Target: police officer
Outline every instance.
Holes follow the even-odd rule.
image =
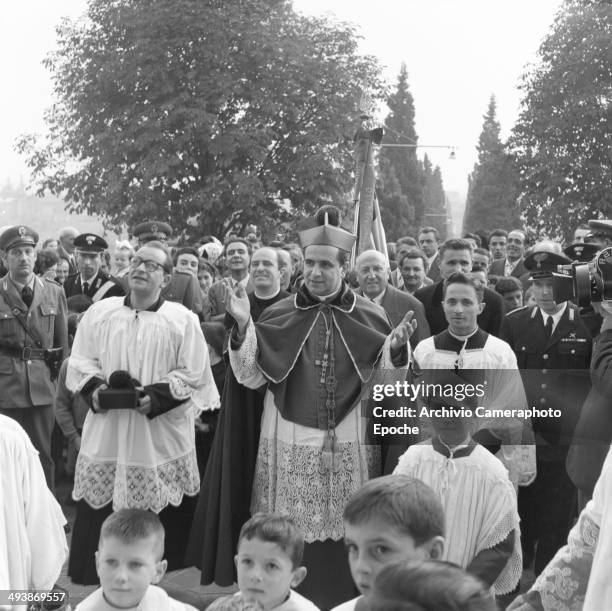
[[[51,436],[55,420],[52,406],[55,392],[51,371],[51,367],[59,367],[62,356],[68,356],[67,311],[66,298],[60,285],[51,280],[35,276],[33,271],[36,258],[35,249],[39,236],[33,229],[25,226],[15,226],[7,229],[0,235],[0,250],[8,273],[0,279],[0,413],[16,420],[26,431],[39,454],[48,486],[53,489],[54,467],[51,451]]]
[[[74,240],[78,272],[68,277],[63,285],[66,297],[82,294],[87,295],[94,303],[104,298],[125,295],[125,290],[119,281],[101,270],[102,252],[108,248],[107,242],[101,237],[91,233],[79,234]]]
[[[173,270],[171,281],[162,291],[161,296],[166,300],[181,303],[201,317],[203,310],[203,301],[199,285],[197,280],[194,276]],[[157,221],[149,221],[140,224],[134,227],[132,233],[138,240],[140,247],[151,241],[158,241],[167,246],[168,239],[172,236],[172,227],[166,223]]]
[[[510,344],[516,354],[530,408],[560,410],[560,417],[533,417],[532,421],[536,439],[537,476],[533,484],[519,490],[519,498],[524,562],[526,567],[534,557],[534,548],[537,541],[535,556],[535,574],[539,574],[560,547],[565,543],[575,511],[575,489],[565,470],[565,458],[581,408],[589,388],[589,368],[591,352],[591,337],[580,319],[577,307],[573,303],[555,301],[553,273],[557,270],[557,266],[572,263],[555,243],[546,242],[535,245],[523,263],[530,274],[537,305],[520,308],[507,314],[502,325],[500,337]]]

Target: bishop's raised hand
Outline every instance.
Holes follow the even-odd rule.
[[[224,280],[224,289],[223,300],[225,304],[226,311],[233,317],[237,324],[240,333],[244,332],[250,317],[250,302],[245,289],[242,285],[238,284],[233,288],[229,279]]]

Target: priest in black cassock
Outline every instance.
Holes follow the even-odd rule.
[[[204,477],[187,550],[187,562],[201,569],[201,581],[205,584],[232,585],[236,579],[234,561],[240,528],[250,517],[251,492],[256,461],[265,386],[260,390],[248,388],[238,383],[232,369],[227,366],[216,433]],[[248,294],[252,319],[255,323],[266,308],[289,296],[288,292],[280,289],[279,255],[275,249],[262,247],[253,254],[250,264],[250,277],[255,291]],[[230,330],[236,321],[226,313],[225,327]]]

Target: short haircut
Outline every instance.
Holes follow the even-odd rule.
[[[470,239],[474,240],[477,245],[478,248],[482,245],[482,241],[481,237],[477,234],[473,233],[467,233],[462,237],[465,239]]]
[[[500,228],[492,230],[489,234],[489,241],[494,237],[503,237],[507,238],[508,232]]]
[[[491,254],[488,250],[484,248],[479,247],[474,249],[474,254],[478,253],[479,254],[485,256],[490,259],[491,258]]]
[[[37,260],[36,262],[40,271],[43,272],[50,268],[58,263],[60,258],[56,251],[52,249],[47,248],[37,252]]]
[[[518,290],[522,290],[522,284],[518,278],[511,276],[506,277],[500,277],[495,284],[495,291],[502,295]]]
[[[374,585],[375,604],[371,606],[372,611],[392,610],[399,611],[494,611],[498,609],[494,596],[482,581],[462,568],[449,562],[431,560],[421,561],[406,562],[397,562],[385,566],[376,577]]]
[[[292,261],[290,253],[282,247],[276,247],[272,248],[277,252],[277,259],[279,270],[286,264],[290,268],[292,268]]]
[[[198,258],[198,273],[203,272],[201,271],[206,271],[211,274],[214,279],[217,274],[217,271],[213,264],[210,263],[207,259],[203,258]]]
[[[420,228],[417,235],[419,235],[423,233],[434,233],[434,234],[436,241],[439,241],[439,232],[435,227],[427,226],[425,227]]]
[[[163,266],[164,273],[171,274],[173,269],[173,265],[172,258],[170,252],[166,246],[161,241],[155,240],[151,240],[142,245],[137,252],[138,252],[143,248],[153,248],[159,250],[163,252],[165,256],[165,262]]]
[[[291,560],[293,569],[298,568],[302,562],[304,547],[304,540],[303,535],[292,520],[288,517],[278,514],[258,512],[251,517],[242,527],[239,535],[238,548],[242,539],[251,540],[255,538],[278,545]]]
[[[445,520],[442,505],[436,493],[428,486],[421,481],[405,475],[395,474],[369,480],[352,496],[345,507],[343,516],[345,521],[353,526],[375,519],[379,519],[412,538],[417,546],[425,543],[436,536],[444,536]]]
[[[173,262],[174,266],[177,264],[179,256],[186,254],[193,256],[199,261],[200,257],[197,251],[194,247],[189,246],[185,246],[175,249],[172,254]]]
[[[58,239],[54,238],[47,238],[42,244],[42,249],[46,249],[50,243],[54,242],[58,243]]]
[[[468,250],[472,256],[474,251],[472,243],[462,238],[453,238],[447,240],[440,245],[439,252],[440,260],[443,258],[444,254],[447,250]]]
[[[249,257],[252,253],[252,243],[245,238],[238,236],[234,235],[227,238],[224,242],[222,251],[222,255],[225,257],[228,246],[233,243],[240,243],[244,244],[247,250]]]
[[[156,539],[156,548],[158,548],[158,560],[161,560],[163,556],[165,532],[158,515],[152,512],[141,509],[130,508],[117,511],[108,516],[103,523],[100,532],[99,545],[100,547],[104,539],[114,537],[123,543],[128,544],[132,543],[153,537]]]
[[[515,228],[508,232],[508,236],[511,233],[519,233],[523,236],[523,240],[526,241],[527,236],[525,231],[524,230],[519,228]]]
[[[462,273],[464,272],[453,272],[448,278],[444,280],[443,285],[443,298],[445,298],[448,286],[452,284],[461,284],[472,287],[476,293],[477,297],[482,298],[482,292],[476,284],[473,278],[472,278],[467,274]]]
[[[415,248],[410,250],[403,253],[398,261],[398,266],[401,270],[401,267],[405,259],[415,259],[419,258],[423,261],[423,265],[425,270],[427,269],[427,263],[425,255],[422,250]]]

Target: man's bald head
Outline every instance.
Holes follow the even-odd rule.
[[[361,264],[362,266],[364,261],[374,260],[379,262],[387,268],[388,264],[387,260],[383,253],[374,249],[370,249],[365,251],[358,256],[356,260],[355,266],[358,270]]]
[[[74,241],[75,237],[79,235],[80,232],[74,227],[65,227],[60,230],[59,235],[59,240],[61,245],[67,253],[71,254],[75,251]]]
[[[374,250],[368,250],[357,256],[355,268],[359,285],[364,294],[371,299],[378,296],[386,290],[388,283],[388,263],[386,258],[381,252]]]

